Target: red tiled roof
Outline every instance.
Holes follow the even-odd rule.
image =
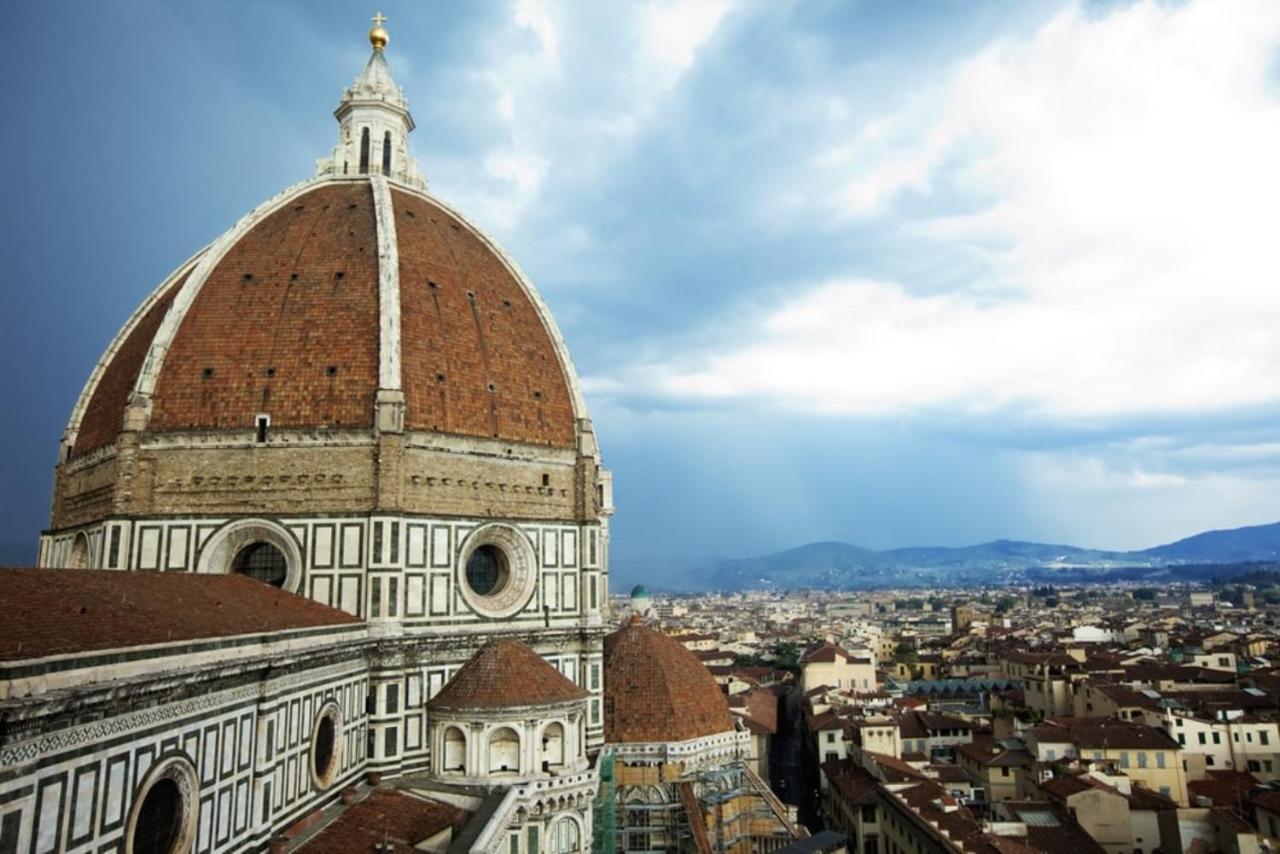
[[[0,568],[0,593],[5,604],[0,610],[0,660],[11,661],[110,649],[359,623],[357,617],[240,575],[25,568]]]
[[[124,410],[140,371],[149,346],[175,297],[187,278],[189,272],[177,279],[143,314],[105,367],[83,413],[72,451],[73,458],[114,442],[123,425]]]
[[[251,429],[257,412],[268,412],[273,427],[371,427],[379,372],[380,309],[376,227],[370,186],[363,181],[321,185],[262,220],[236,241],[214,267],[192,301],[161,364],[152,403],[150,430]],[[337,367],[336,375],[328,376],[327,366]]]
[[[821,769],[829,781],[836,789],[845,802],[851,805],[875,805],[878,781],[872,774],[849,758],[843,759],[830,759],[822,763]]]
[[[1179,743],[1162,730],[1142,724],[1117,719],[1096,717],[1088,718],[1068,717],[1053,718],[1049,723],[1066,729],[1070,732],[1070,741],[1081,748],[1090,749],[1128,748],[1137,749],[1178,750]]]
[[[487,644],[474,654],[427,704],[429,709],[479,709],[545,705],[568,702],[586,698],[589,693],[566,677],[530,648],[516,640],[500,639]]]
[[[372,427],[382,333],[376,220],[368,181],[321,182],[254,224],[217,260],[191,302],[159,367],[149,428],[154,431],[252,429],[257,412],[269,413],[273,428]],[[448,211],[418,193],[393,188],[391,194],[399,260],[400,352],[406,428],[564,447],[576,441],[576,419],[566,366],[540,310],[497,250]],[[161,296],[108,359],[83,416],[73,454],[80,455],[114,441],[122,426],[123,408],[149,348],[181,285],[177,283]]]
[[[605,681],[604,692],[605,739],[612,743],[673,742],[733,731],[734,723],[726,700],[712,676],[698,658],[678,641],[640,623],[633,622],[606,637],[604,644]]]
[[[829,641],[825,641],[806,652],[802,658],[802,663],[831,663],[835,661],[837,655],[847,660],[852,657],[846,651],[839,646]]]
[[[492,437],[564,447],[574,444],[576,424],[568,383],[555,346],[535,306],[498,254],[445,210],[418,195],[393,188],[392,193],[399,250],[403,376],[405,392],[405,428]]]
[[[451,805],[428,800],[401,791],[377,789],[371,792],[367,798],[343,810],[333,822],[295,850],[300,854],[373,854],[378,851],[387,854],[417,854],[416,845],[452,826],[456,831],[470,814]],[[389,847],[377,848],[385,842]]]
[[[1187,790],[1192,799],[1196,797],[1208,797],[1214,805],[1236,806],[1248,793],[1261,784],[1260,780],[1252,774],[1232,769],[1206,769],[1206,779],[1187,781]]]

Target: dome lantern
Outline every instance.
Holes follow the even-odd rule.
[[[415,127],[405,95],[392,79],[385,58],[385,48],[390,38],[383,25],[388,19],[379,12],[372,19],[374,26],[368,33],[372,51],[364,68],[352,85],[344,90],[334,114],[340,125],[339,140],[329,157],[317,161],[317,175],[338,177],[378,174],[414,187],[425,188],[426,182],[418,172],[416,161],[408,155],[407,136]]]

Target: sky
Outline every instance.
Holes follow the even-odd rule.
[[[460,207],[516,257],[551,307],[571,349],[615,484],[614,558],[757,555],[819,539],[873,547],[968,544],[1004,537],[1119,549],[1146,547],[1200,531],[1280,520],[1280,2],[1236,0],[1168,2],[890,2],[754,0],[387,2],[388,61],[418,124],[410,144],[433,194]],[[368,12],[348,2],[53,2],[11,6],[0,42],[0,69],[9,80],[0,239],[0,392],[9,403],[0,422],[0,541],[33,546],[47,519],[56,446],[81,385],[116,331],[159,280],[258,203],[309,174],[337,140],[332,109],[367,57]]]

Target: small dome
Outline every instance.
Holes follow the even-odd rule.
[[[642,585],[636,585],[631,592],[631,596],[633,599],[640,598],[648,598],[649,596],[647,589]]]
[[[430,710],[474,710],[549,705],[584,699],[589,693],[563,675],[529,647],[516,640],[493,640],[474,654],[427,705]]]
[[[677,641],[636,620],[605,638],[605,681],[604,692],[605,738],[610,743],[674,742],[734,731],[734,725],[727,701],[710,673],[694,654]]]

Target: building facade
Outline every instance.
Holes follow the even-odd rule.
[[[439,784],[472,791],[458,814],[485,817],[469,850],[576,851],[589,847],[604,726],[603,638],[606,632],[611,484],[568,351],[547,306],[513,260],[475,224],[431,194],[406,145],[414,120],[386,65],[387,33],[377,21],[369,61],[336,107],[339,141],[312,177],[272,196],[180,266],[141,303],[92,370],[61,439],[49,529],[42,534],[29,604],[58,588],[83,643],[46,656],[19,632],[3,663],[6,725],[0,740],[0,851],[258,850],[339,801],[354,785],[416,780],[401,796],[428,810],[423,790]],[[479,661],[485,678],[501,685],[543,668],[538,685],[559,685],[556,697],[515,694],[486,705],[448,702]],[[297,624],[238,626],[234,611],[293,609],[303,602]],[[239,582],[203,611],[192,605],[204,583]],[[145,615],[127,609],[159,583],[167,591]],[[158,658],[142,627],[170,623]]]

